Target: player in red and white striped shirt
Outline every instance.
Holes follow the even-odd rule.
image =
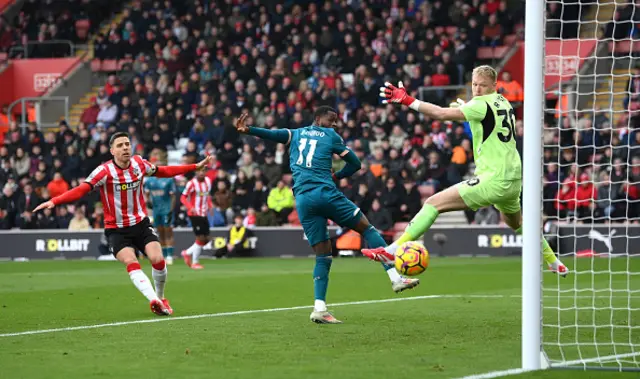
[[[203,267],[198,260],[203,248],[209,241],[209,227],[208,214],[213,207],[212,200],[210,194],[212,187],[212,182],[204,170],[198,172],[194,178],[188,182],[181,196],[181,202],[187,209],[195,236],[195,243],[188,249],[182,251],[182,255],[186,264],[193,269],[202,269]]]
[[[74,202],[95,188],[99,188],[105,214],[105,232],[110,250],[119,261],[126,265],[130,278],[138,290],[149,300],[152,312],[159,315],[171,315],[173,311],[164,295],[167,271],[158,236],[148,218],[143,191],[144,176],[171,177],[203,168],[210,163],[211,157],[196,164],[177,166],[156,166],[136,155],[132,155],[130,139],[126,133],[114,133],[110,140],[110,150],[115,159],[98,166],[82,184],[36,207],[33,212],[46,208],[51,209],[57,205]],[[154,280],[155,290],[136,258],[135,249],[144,252],[151,262],[153,267],[152,276]]]

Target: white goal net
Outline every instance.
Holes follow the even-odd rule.
[[[640,370],[640,29],[640,0],[546,0],[545,31],[545,94],[543,142],[543,206],[545,234],[570,270],[569,276],[564,279],[550,273],[543,274],[542,309],[542,348],[552,367],[602,368],[620,370]]]

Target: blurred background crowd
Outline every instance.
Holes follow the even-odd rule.
[[[329,105],[338,110],[338,132],[362,160],[362,170],[338,184],[380,230],[389,231],[415,214],[426,197],[472,176],[474,167],[471,134],[467,124],[429,120],[400,107],[380,104],[377,90],[385,82],[402,80],[413,96],[444,106],[465,92],[455,87],[429,90],[434,87],[467,85],[474,66],[494,60],[479,53],[482,48],[498,48],[523,39],[524,4],[516,0],[414,0],[268,1],[255,0],[135,1],[125,8],[121,22],[113,23],[106,34],[93,27],[122,9],[124,1],[72,0],[77,7],[36,7],[38,0],[27,0],[35,8],[21,13],[16,20],[4,20],[0,48],[7,53],[15,41],[66,38],[81,42],[92,38],[95,58],[105,62],[125,62],[106,76],[106,82],[75,126],[63,121],[55,132],[42,132],[33,124],[23,130],[13,124],[0,148],[0,228],[101,228],[102,207],[95,191],[78,204],[35,215],[30,212],[37,204],[79,184],[99,163],[111,159],[107,142],[113,131],[129,132],[135,152],[146,157],[156,154],[161,160],[194,162],[207,153],[218,158],[208,175],[214,180],[212,226],[231,224],[234,214],[243,214],[245,225],[299,225],[293,195],[287,147],[239,135],[233,128],[234,118],[247,111],[254,125],[270,128],[298,128],[311,124],[314,106]],[[635,203],[614,201],[639,199],[640,133],[613,124],[604,111],[550,115],[545,130],[545,144],[563,147],[545,149],[545,214],[550,217],[639,216]],[[499,77],[499,90],[519,109],[523,101],[522,87],[505,71]],[[468,223],[499,223],[497,212],[491,208],[465,214]],[[640,71],[629,82],[631,96],[625,100],[629,109],[637,109],[640,99]],[[187,226],[186,214],[177,201],[175,226]],[[630,19],[629,33],[636,33],[639,12],[619,15]],[[522,151],[523,124],[519,119],[515,130],[518,149]],[[85,14],[92,20],[81,34],[75,21]],[[570,20],[578,16],[567,7],[565,15],[554,8],[547,11]],[[65,52],[51,48],[30,53],[57,56]],[[575,37],[572,23],[556,32]],[[188,178],[177,178],[179,191]],[[594,177],[606,184],[594,186]],[[633,120],[623,125],[640,125]]]

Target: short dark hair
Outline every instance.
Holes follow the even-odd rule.
[[[317,108],[314,113],[314,119],[322,117],[332,112],[337,114],[336,110],[333,108],[329,106],[321,106]]]
[[[109,141],[109,146],[112,147],[115,140],[119,138],[124,137],[130,138],[129,134],[125,132],[115,132],[111,137]]]

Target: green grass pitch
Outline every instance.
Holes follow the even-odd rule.
[[[450,378],[520,367],[521,260],[515,259],[485,258],[433,258],[417,289],[395,295],[380,265],[361,259],[337,259],[332,266],[328,303],[364,303],[328,306],[343,325],[315,325],[308,320],[312,303],[312,259],[236,259],[204,261],[205,271],[190,271],[179,261],[170,267],[166,292],[176,313],[165,319],[152,314],[145,299],[133,287],[122,264],[114,262],[70,261],[0,263],[0,371],[5,378],[125,378],[133,377],[218,378]],[[607,289],[640,290],[640,281],[636,276],[603,274],[573,276],[559,283],[562,291],[577,287],[597,290],[581,292],[577,298],[569,291],[558,300],[556,291],[545,291],[545,322],[562,328],[544,328],[544,342],[560,341],[569,345],[562,352],[550,346],[548,352],[556,358],[563,353],[568,360],[579,358],[579,354],[624,354],[632,351],[628,344],[640,344],[640,332],[623,325],[640,325],[640,298],[618,293],[611,298]],[[595,371],[552,370],[520,375],[513,378],[631,378],[640,375]],[[40,334],[5,336],[10,333],[111,323],[122,324],[90,329],[56,331]],[[609,270],[609,260],[596,258],[565,262],[580,265],[580,270],[595,269]],[[612,269],[640,272],[640,261],[612,260]],[[546,287],[558,286],[556,276],[544,273]],[[632,310],[588,310],[602,306]],[[589,345],[595,339],[618,344]],[[145,260],[142,268],[150,275],[150,264]],[[242,312],[295,307],[267,312]],[[393,298],[401,301],[366,302]],[[588,327],[571,328],[577,322]],[[126,323],[145,319],[153,322]],[[569,346],[577,341],[581,348]],[[591,325],[607,325],[597,329]]]

